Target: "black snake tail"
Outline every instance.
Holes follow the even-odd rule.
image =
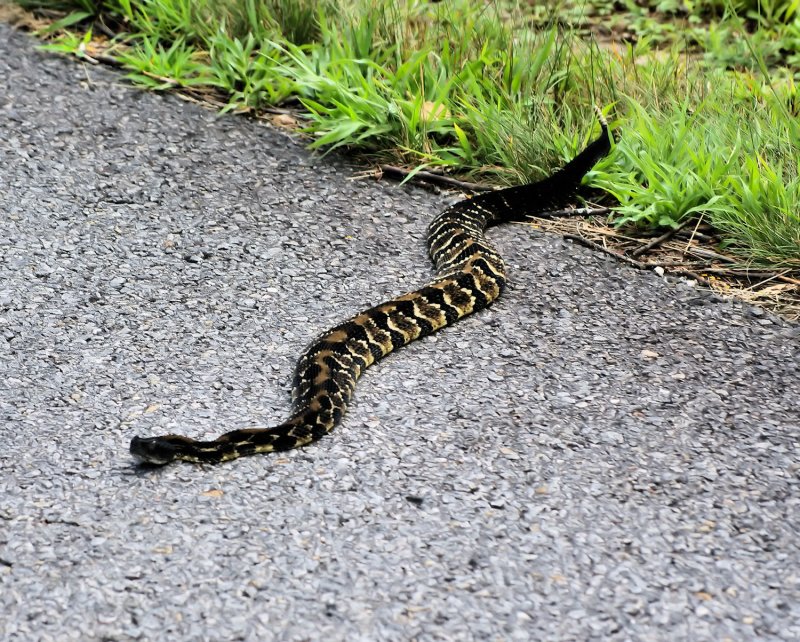
[[[247,455],[291,449],[305,445],[329,433],[340,421],[351,399],[357,379],[369,365],[408,343],[429,334],[491,304],[501,294],[506,282],[504,261],[484,236],[484,229],[495,224],[523,219],[532,214],[545,212],[566,203],[574,196],[584,175],[611,149],[607,124],[597,108],[602,130],[600,136],[564,167],[542,181],[488,193],[462,201],[444,211],[430,223],[427,240],[430,255],[436,267],[437,277],[424,287],[366,310],[321,335],[301,356],[295,370],[292,393],[293,413],[283,424],[269,428],[250,428],[232,431],[208,442],[175,435],[132,439],[129,452],[141,462],[160,465],[176,460],[215,463]]]

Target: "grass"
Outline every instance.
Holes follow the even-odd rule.
[[[257,112],[280,105],[300,109],[312,147],[329,150],[345,146],[383,162],[458,174],[503,186],[539,178],[576,153],[596,131],[590,106],[600,104],[621,132],[612,154],[589,174],[586,180],[613,200],[613,224],[647,229],[676,228],[693,216],[709,223],[722,235],[724,247],[749,266],[800,270],[800,236],[798,158],[800,104],[794,83],[800,54],[800,19],[797,1],[761,0],[556,1],[540,3],[515,2],[348,0],[20,0],[26,8],[62,11],[63,17],[49,28],[49,48],[82,56],[109,55],[127,68],[131,81],[154,90],[184,88],[213,93],[226,110]]]

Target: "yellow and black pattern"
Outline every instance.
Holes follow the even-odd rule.
[[[141,462],[160,465],[176,460],[215,463],[253,454],[291,449],[305,445],[329,433],[340,421],[349,403],[359,376],[371,364],[408,343],[431,333],[491,304],[501,294],[506,282],[504,261],[483,235],[487,227],[503,222],[523,220],[531,214],[543,215],[573,198],[584,174],[611,149],[607,123],[598,109],[602,134],[563,168],[542,181],[488,193],[460,202],[444,211],[431,224],[428,231],[429,252],[437,270],[437,278],[422,288],[366,310],[323,334],[301,356],[295,371],[292,394],[293,412],[285,422],[275,427],[234,430],[210,441],[200,441],[176,435],[131,439],[130,452]]]

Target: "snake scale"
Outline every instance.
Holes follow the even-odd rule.
[[[340,421],[350,401],[359,375],[371,364],[412,341],[425,336],[491,304],[503,291],[506,281],[504,261],[483,235],[486,227],[505,222],[520,221],[533,214],[545,215],[554,208],[565,204],[574,196],[584,175],[611,149],[608,125],[597,108],[602,134],[562,168],[542,181],[482,194],[449,207],[433,220],[429,226],[427,240],[430,255],[436,268],[436,278],[423,287],[368,309],[327,331],[317,338],[301,356],[295,370],[292,393],[292,415],[276,427],[238,429],[207,442],[176,435],[131,439],[130,453],[142,463],[162,465],[178,459],[198,463],[216,463],[254,454],[285,450],[303,446],[329,433]]]

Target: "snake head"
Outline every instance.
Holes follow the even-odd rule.
[[[178,459],[185,448],[185,438],[174,436],[143,438],[136,436],[132,438],[130,445],[130,453],[141,463],[155,465],[164,465]]]

